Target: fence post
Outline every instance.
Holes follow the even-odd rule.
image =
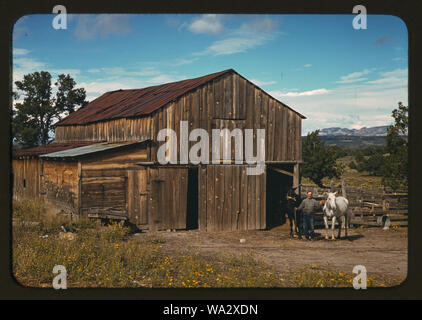
[[[346,189],[346,183],[344,178],[342,178],[341,182],[342,182],[341,186],[342,190],[342,196],[346,198],[347,198]]]

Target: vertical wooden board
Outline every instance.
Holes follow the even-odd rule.
[[[241,230],[247,230],[248,228],[247,220],[248,206],[248,179],[247,181],[248,176],[246,174],[246,166],[239,166],[240,170],[240,192],[239,190],[240,198],[240,208],[239,221],[239,225],[238,229]]]
[[[261,175],[256,175],[255,178],[256,181],[254,182],[256,183],[255,188],[256,192],[255,197],[256,200],[255,205],[255,229],[260,229],[261,227],[261,201],[262,197],[261,186]]]
[[[233,115],[233,84],[232,75],[228,75],[224,77],[223,83],[224,87],[223,94],[224,94],[222,112],[221,117],[224,118],[231,118]]]
[[[254,103],[255,99],[254,92],[254,87],[248,82],[246,82],[245,85],[246,96],[245,107],[246,128],[247,129],[253,129],[254,119]]]
[[[127,181],[128,184],[127,189],[127,206],[128,218],[130,222],[135,223],[136,223],[136,221],[134,213],[134,203],[133,199],[134,189],[134,170],[128,170],[127,173],[128,180]]]
[[[257,193],[256,192],[256,175],[249,175],[247,179],[248,181],[248,212],[247,220],[248,222],[248,230],[255,230],[256,228],[256,197]]]
[[[208,113],[207,120],[207,130],[211,135],[211,120],[213,119],[215,111],[215,105],[214,96],[213,85],[212,83],[208,83],[206,87],[206,95],[207,115]]]
[[[224,198],[225,194],[224,183],[224,170],[223,165],[217,165],[216,168],[216,181],[215,192],[217,196],[216,203],[217,208],[216,213],[216,231],[222,231],[223,229],[223,223],[224,205],[225,207]]]
[[[287,151],[288,127],[288,117],[287,108],[283,107],[282,110],[282,128],[283,126],[282,135],[282,159],[280,160],[284,161],[288,159],[286,155],[287,155]]]
[[[222,83],[221,78],[213,81],[213,89],[212,87],[213,92],[214,108],[214,112],[213,117],[218,119],[219,118],[221,117],[221,108],[223,104],[222,102],[223,102],[221,98],[222,88]]]
[[[233,103],[233,115],[232,119],[239,119],[240,117],[240,113],[239,104],[240,100],[239,93],[239,76],[236,74],[231,75],[233,83],[232,85],[233,87],[233,99],[232,97]]]
[[[141,224],[147,224],[148,222],[148,211],[147,200],[149,196],[147,186],[147,171],[144,167],[142,169],[138,171],[138,183],[139,205],[139,216],[140,216],[139,220]]]
[[[186,224],[187,218],[186,214],[187,214],[188,184],[188,169],[186,168],[182,168],[180,169],[174,169],[179,171],[180,187],[178,191],[178,198],[177,198],[179,202],[176,206],[177,213],[178,215],[178,219],[177,228],[180,229],[186,229],[187,225]]]
[[[238,90],[239,94],[238,101],[238,115],[239,119],[246,119],[245,112],[246,114],[246,80],[241,77],[238,77]]]
[[[277,161],[281,161],[281,157],[282,135],[282,107],[280,103],[276,101],[274,106],[275,108],[274,133],[274,160]]]
[[[261,174],[261,181],[260,185],[261,189],[261,204],[260,223],[260,229],[265,229],[266,227],[266,191],[267,193],[266,186],[266,172],[267,168],[266,166],[264,173]]]
[[[173,200],[173,192],[174,186],[167,182],[170,181],[174,181],[172,175],[172,169],[166,168],[164,167],[159,169],[162,174],[162,180],[161,185],[163,185],[163,192],[162,196],[164,200],[163,203],[163,209],[162,213],[163,217],[162,222],[163,220],[163,229],[170,229],[174,228],[175,223],[174,219]]]
[[[191,109],[192,125],[192,129],[199,128],[200,126],[200,91],[201,90],[197,89],[190,94],[191,98]]]
[[[298,160],[301,161],[302,161],[302,137],[301,139],[302,131],[302,119],[300,118],[297,120],[299,121],[298,128],[299,133],[298,136]]]
[[[297,123],[296,118],[297,120],[297,116],[293,111],[292,113],[292,125],[293,127],[291,141],[292,139],[292,159],[290,160],[294,160],[296,159],[297,147],[297,137],[296,139],[297,133]]]
[[[268,115],[268,107],[269,99],[267,94],[263,93],[262,94],[262,112],[260,122],[260,127],[265,130],[265,160],[269,160],[267,151],[269,148],[268,129],[267,125]]]
[[[232,186],[233,166],[231,165],[223,165],[224,175],[224,201],[223,224],[223,231],[227,231],[231,230],[231,223],[232,207],[232,203],[233,193]]]
[[[206,165],[207,183],[207,212],[206,217],[207,221],[206,226],[206,231],[215,231],[215,227],[217,202],[217,197],[215,193],[216,192],[215,187],[216,184],[215,169],[216,166],[212,165]]]
[[[274,143],[275,145],[274,138],[275,134],[274,130],[275,110],[276,106],[275,101],[271,98],[269,98],[268,111],[268,117],[267,132],[268,132],[267,136],[268,142],[268,149],[266,150],[267,158],[268,160],[272,161],[276,160],[274,158]]]
[[[231,224],[231,230],[239,230],[240,212],[240,200],[241,196],[240,192],[241,168],[241,166],[233,166],[233,174],[232,185],[233,183],[232,192],[233,196],[232,201],[232,212],[231,217],[232,215]]]
[[[174,103],[174,113],[173,111],[174,117],[174,129],[176,133],[177,137],[177,148],[176,152],[178,156],[177,158],[179,162],[180,160],[180,142],[181,138],[180,133],[180,113],[179,106],[181,106],[177,103]]]
[[[294,146],[294,138],[293,140],[294,134],[294,116],[292,111],[290,110],[288,110],[289,116],[288,124],[289,128],[288,139],[288,160],[293,160]]]
[[[174,103],[171,103],[168,108],[167,117],[167,125],[169,129],[175,130],[174,113],[175,108]],[[177,149],[172,151],[176,154],[174,155],[170,155],[176,157],[176,159],[179,159]],[[177,131],[176,134],[177,135],[178,135]],[[177,140],[179,140],[178,138]]]
[[[259,89],[255,89],[255,93],[254,112],[254,126],[253,143],[254,147],[253,148],[253,156],[257,156],[257,137],[256,130],[261,128],[261,122],[260,122],[262,114],[262,101],[261,92]]]
[[[207,211],[208,201],[207,196],[208,198],[207,189],[208,184],[207,177],[207,166],[200,166],[198,169],[198,187],[199,185],[198,208],[199,212],[198,213],[198,229],[201,231],[206,231],[207,229]]]

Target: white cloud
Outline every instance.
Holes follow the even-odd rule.
[[[13,55],[19,56],[28,54],[30,51],[26,49],[18,48],[13,48]]]
[[[174,59],[174,62],[170,64],[173,66],[179,66],[183,65],[190,64],[198,60],[198,58],[186,59],[180,58],[176,58],[178,59]]]
[[[392,71],[386,72],[381,72],[378,74],[382,77],[376,80],[368,81],[365,83],[374,84],[396,84],[394,83],[402,82],[407,84],[408,73],[408,69],[406,68],[404,69],[397,69]]]
[[[260,87],[263,86],[275,84],[278,82],[274,81],[263,81],[255,79],[251,79],[250,81],[256,85]]]
[[[74,33],[76,37],[82,40],[92,40],[99,36],[105,36],[110,34],[114,34],[121,35],[126,34],[130,32],[129,15],[125,14],[110,14],[90,15],[82,14],[78,16],[78,21]]]
[[[276,37],[280,32],[275,31],[276,23],[268,17],[259,17],[244,23],[238,28],[228,33],[228,37],[214,42],[203,51],[194,53],[194,55],[205,55],[209,54],[216,55],[227,55],[244,52],[248,50],[265,44]]]
[[[372,71],[368,69],[366,69],[360,72],[354,72],[344,76],[341,76],[339,81],[335,82],[338,83],[351,83],[363,81],[368,79],[366,78],[362,78],[361,76],[368,74]]]
[[[312,66],[312,64],[306,64],[303,66],[307,68]]]
[[[307,117],[303,122],[303,130],[302,134],[318,129],[329,127],[344,127],[348,128],[365,126],[368,127],[392,124],[391,111],[396,108],[399,101],[407,105],[408,101],[407,84],[407,69],[398,69],[393,71],[382,72],[378,74],[379,78],[375,80],[357,84],[355,83],[343,85],[334,88],[330,88],[329,92],[319,95],[312,95],[300,94],[300,92],[286,92],[278,91],[269,93],[281,101]]]
[[[292,91],[288,92],[276,91],[270,91],[269,94],[278,99],[278,98],[287,97],[292,97],[311,96],[320,95],[329,93],[330,91],[324,88],[320,88],[322,89],[317,89],[306,91],[300,92]]]
[[[153,84],[161,84],[173,82],[181,80],[186,78],[182,76],[175,76],[163,74],[160,75],[146,80],[146,83]]]
[[[223,27],[220,21],[221,17],[220,15],[212,14],[205,14],[195,19],[194,19],[190,25],[188,27],[189,30],[194,33],[201,34],[218,34],[222,32],[224,28]]]

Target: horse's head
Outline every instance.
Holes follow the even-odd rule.
[[[324,205],[323,209],[324,213],[328,216],[330,216],[332,215],[336,205],[335,202],[335,196],[337,192],[331,193],[332,192],[328,193],[327,199]]]

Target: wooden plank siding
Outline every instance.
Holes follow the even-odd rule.
[[[13,161],[12,165],[13,183],[13,199],[17,200],[30,199],[38,199],[40,195],[40,179],[41,165],[40,160],[36,159],[18,159]]]
[[[253,230],[266,228],[266,207],[265,203],[266,195],[266,173],[258,176],[245,174],[247,166],[243,165],[208,165],[202,167],[199,173],[199,182],[207,188],[199,188],[199,229],[205,231]]]

